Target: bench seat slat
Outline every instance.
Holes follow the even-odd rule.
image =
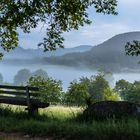
[[[22,90],[26,90],[26,85],[25,87],[23,86],[14,86],[4,85],[0,85],[0,88],[3,89],[13,89]],[[39,88],[37,87],[29,87],[28,86],[29,90],[35,91],[39,91]]]
[[[14,105],[18,105],[27,106],[27,103],[26,98],[15,97],[17,98],[14,97],[0,96],[0,103],[5,103]],[[39,108],[44,108],[49,106],[49,103],[45,103],[40,101],[41,100],[35,99],[30,99],[31,105],[32,105]]]
[[[19,95],[26,96],[26,92],[23,92],[11,91],[0,90],[0,94],[5,94],[14,95],[21,96]]]
[[[0,89],[0,94],[6,94],[20,96],[25,96],[26,98],[26,95],[27,97],[26,92],[15,91],[1,90]],[[38,97],[39,93],[35,92],[36,93],[30,93],[30,96],[37,97]]]

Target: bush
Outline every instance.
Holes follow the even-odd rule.
[[[28,82],[28,85],[31,86],[39,87],[40,89],[39,95],[42,101],[43,100],[45,102],[50,102],[52,104],[56,104],[61,103],[62,99],[62,90],[61,81],[58,81],[48,77],[49,78],[44,78],[40,76],[33,76],[35,77],[31,77]]]
[[[84,110],[83,115],[84,119],[87,120],[91,120],[95,119],[100,120],[112,118],[116,118],[116,119],[130,116],[134,117],[138,117],[140,112],[139,113],[138,108],[140,108],[140,106],[138,104],[130,103],[132,102],[120,101],[101,101],[103,102],[98,102],[91,105],[86,109]]]

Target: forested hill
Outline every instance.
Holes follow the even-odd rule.
[[[125,46],[126,42],[136,40],[140,40],[140,32],[130,32],[128,33],[120,34],[115,36],[108,40],[94,47],[90,50],[82,53],[73,53],[67,54],[63,56],[59,57],[53,57],[45,59],[44,60],[49,63],[54,64],[72,66],[80,66],[92,69],[103,69],[111,71],[122,71],[130,69],[133,70],[139,70],[140,66],[140,64],[138,64],[138,62],[140,59],[140,57],[136,57],[128,56],[125,55]]]
[[[43,52],[43,49],[25,49],[22,47],[18,47],[13,50],[12,50],[9,52],[8,53],[3,51],[1,47],[0,48],[0,52],[2,52],[6,55],[4,55],[4,59],[11,59],[9,60],[15,59],[13,60],[18,59],[18,60],[33,59],[37,59],[37,58],[39,59],[44,57],[57,56],[61,56],[68,53],[79,52],[84,52],[89,50],[94,46],[86,45],[83,45],[79,46],[71,48],[63,48],[65,49],[59,48],[55,51],[53,51]]]

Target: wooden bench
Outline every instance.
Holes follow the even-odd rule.
[[[42,102],[40,99],[38,99],[39,88],[38,87],[20,86],[14,86],[4,85],[0,85],[0,103],[16,105],[27,106],[26,111],[27,109],[29,114],[33,114],[37,112],[38,112],[38,108],[45,108],[49,106],[49,103]]]

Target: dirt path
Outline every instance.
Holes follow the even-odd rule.
[[[54,140],[54,138],[48,137],[49,138],[45,137],[44,138],[42,137],[31,137],[28,135],[24,135],[21,133],[8,133],[0,132],[0,140]]]

